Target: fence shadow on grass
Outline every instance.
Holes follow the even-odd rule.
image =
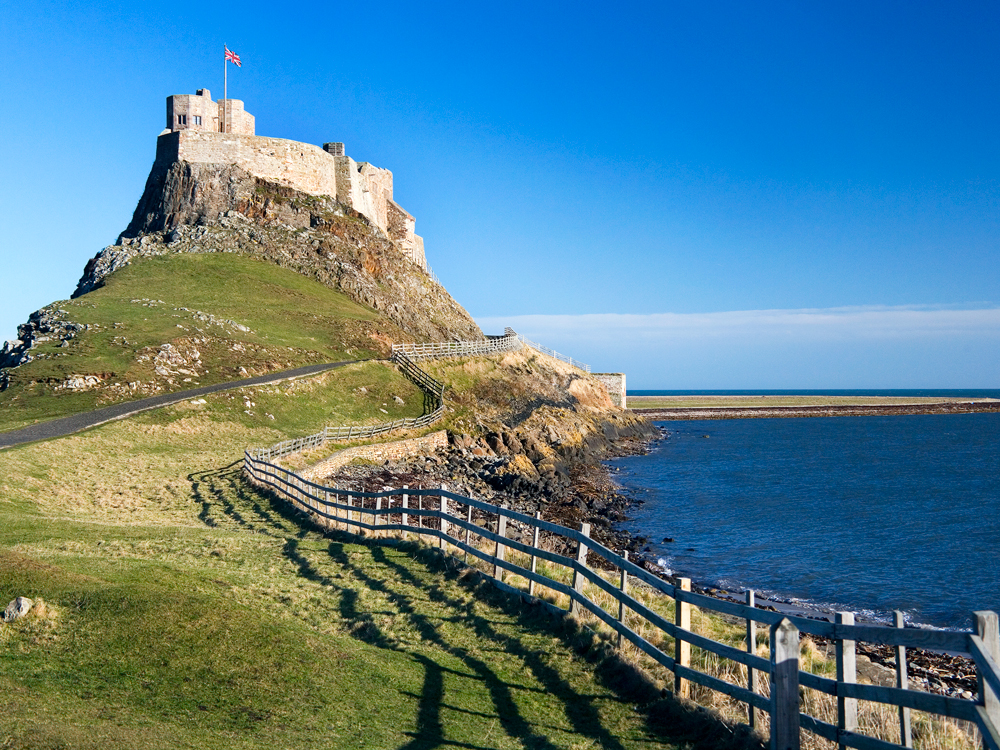
[[[530,692],[545,693],[559,703],[574,736],[608,750],[626,750],[602,719],[599,700],[612,700],[643,712],[651,743],[680,744],[692,748],[761,748],[760,740],[741,728],[734,729],[706,711],[663,694],[649,677],[621,659],[592,634],[567,617],[558,617],[495,588],[480,574],[418,542],[389,542],[372,540],[341,531],[323,531],[282,499],[240,481],[240,461],[217,469],[188,476],[201,521],[210,526],[231,526],[273,537],[297,575],[321,587],[351,636],[375,647],[408,654],[420,667],[424,678],[419,695],[406,694],[416,701],[415,727],[399,750],[414,750],[456,745],[445,737],[444,711],[496,719],[505,735],[528,748],[559,748],[547,734],[561,729],[526,718],[516,699]],[[598,681],[612,697],[581,693],[547,658],[547,654],[502,630],[554,634],[592,665]],[[445,693],[446,679],[474,679],[484,687],[491,705],[479,711],[453,704]],[[537,687],[506,678],[492,666],[490,651],[514,658]],[[387,604],[381,612],[361,601],[365,591],[374,593]],[[428,574],[428,581],[399,561],[402,554],[417,561]],[[472,632],[463,642],[445,629],[448,623]],[[320,550],[304,548],[319,535],[327,540]],[[427,645],[435,646],[442,658],[428,654]],[[365,552],[349,554],[345,545]]]

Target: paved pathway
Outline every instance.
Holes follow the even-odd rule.
[[[356,362],[356,360],[341,362],[310,365],[280,372],[186,390],[113,405],[88,412],[39,423],[5,433],[0,433],[0,449],[35,441],[61,437],[111,421],[124,418],[140,412],[168,405],[207,394],[242,387],[267,384],[314,374]]]

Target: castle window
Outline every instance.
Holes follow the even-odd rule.
[[[187,123],[187,116],[185,115],[178,115],[177,117],[179,126],[180,125],[186,125]]]
[[[200,126],[202,124],[202,120],[201,116],[195,115],[193,117],[193,123],[194,125],[198,125]]]

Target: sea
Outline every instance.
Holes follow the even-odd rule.
[[[616,459],[617,479],[637,499],[623,528],[649,538],[646,556],[678,575],[737,593],[751,587],[761,596],[807,610],[848,610],[869,621],[890,622],[893,610],[902,610],[909,624],[969,629],[973,610],[1000,610],[1000,413],[969,414],[745,419],[658,422],[668,435],[646,455]],[[1000,390],[800,390],[792,391],[629,391],[629,395],[832,395],[1000,397]]]

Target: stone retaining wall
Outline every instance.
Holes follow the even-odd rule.
[[[593,377],[599,380],[606,388],[613,403],[621,408],[627,408],[626,401],[626,375],[623,373],[592,373]]]
[[[381,463],[388,460],[396,460],[417,455],[425,455],[448,447],[447,431],[439,430],[426,436],[384,443],[352,447],[338,452],[298,474],[309,481],[316,481],[330,475],[355,459],[365,459]]]

